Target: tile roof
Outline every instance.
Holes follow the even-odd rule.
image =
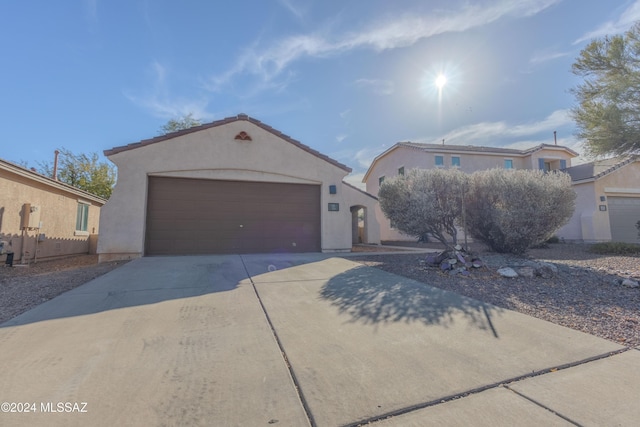
[[[542,144],[526,149],[516,149],[495,147],[464,145],[456,145],[434,144],[407,142],[400,142],[396,145],[399,145],[431,151],[471,152],[478,153],[505,154],[522,155],[526,155],[545,148],[552,149],[563,149],[577,156],[579,154],[567,147],[547,144]]]
[[[104,151],[104,156],[109,156],[126,151],[135,149],[188,134],[223,125],[239,121],[247,121],[280,138],[315,156],[348,172],[353,170],[345,165],[323,154],[279,131],[245,114],[237,114],[239,115],[230,117],[171,133],[163,135],[122,146],[115,147]]]
[[[600,160],[570,167],[563,171],[567,173],[571,176],[572,182],[600,178],[628,164],[640,159],[640,157],[631,157],[627,158],[621,157],[613,158]]]

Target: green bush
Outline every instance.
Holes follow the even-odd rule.
[[[640,244],[629,243],[621,242],[604,242],[590,245],[589,251],[595,253],[600,254],[623,255],[640,255]]]
[[[465,195],[466,225],[470,235],[484,243],[496,252],[522,254],[529,248],[546,241],[551,238],[556,231],[570,219],[575,208],[576,195],[572,187],[569,175],[562,173],[547,173],[537,170],[516,170],[493,169],[472,173],[469,190]]]

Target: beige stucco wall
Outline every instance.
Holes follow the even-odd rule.
[[[108,156],[118,166],[118,180],[110,200],[103,208],[101,214],[101,234],[98,246],[100,260],[136,258],[144,254],[147,183],[147,176],[167,176],[234,180],[316,184],[321,186],[321,246],[323,251],[335,251],[350,250],[350,201],[346,191],[338,191],[336,195],[329,195],[329,185],[335,185],[342,190],[342,180],[348,172],[304,150],[248,121],[240,120],[191,133]],[[253,141],[234,140],[234,136],[243,131],[250,135]],[[328,202],[340,203],[340,212],[328,212]]]
[[[377,196],[379,191],[379,179],[383,176],[387,179],[397,176],[399,167],[405,167],[405,173],[414,168],[429,169],[435,167],[435,156],[440,155],[444,157],[444,168],[451,168],[451,158],[455,156],[460,157],[460,170],[467,173],[494,168],[504,168],[504,159],[512,159],[514,169],[538,169],[538,159],[543,158],[559,168],[560,160],[566,160],[567,168],[571,166],[571,156],[564,148],[558,149],[551,147],[543,148],[528,155],[494,154],[471,152],[464,152],[462,145],[460,153],[427,151],[404,146],[399,146],[377,160],[373,169],[369,171],[365,181],[367,193]],[[390,222],[384,215],[378,204],[375,209],[377,219],[380,224],[380,241],[413,241],[417,239],[413,236],[409,236],[391,227]]]
[[[345,198],[347,202],[345,213],[345,218],[349,223],[348,227],[353,231],[353,227],[358,225],[353,223],[353,217],[351,214],[351,207],[359,207],[364,208],[364,222],[363,239],[362,243],[369,244],[380,244],[380,226],[376,215],[376,211],[379,207],[377,200],[369,195],[347,185],[343,183],[342,190],[345,194]],[[345,243],[348,243],[350,248],[352,241],[352,233],[347,236],[345,232]]]
[[[567,241],[588,242],[609,241],[611,237],[608,220],[609,222],[608,212],[599,211],[597,198],[594,181],[590,181],[574,184],[573,188],[576,194],[575,209],[572,217],[567,224],[560,228],[556,233],[557,236]]]
[[[24,252],[24,262],[30,262],[34,260],[76,254],[90,253],[89,239],[98,233],[100,209],[100,204],[89,199],[26,177],[0,168],[0,240],[11,242],[11,249],[14,253],[14,262],[20,262]],[[25,203],[40,207],[40,230],[34,229],[24,231],[24,239],[21,228],[22,210]],[[75,231],[77,207],[79,201],[89,204],[88,231],[79,233]],[[0,258],[4,262],[6,255]]]

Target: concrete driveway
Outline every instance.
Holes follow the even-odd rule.
[[[141,258],[0,325],[0,400],[2,407],[0,425],[78,425],[329,426],[356,425],[368,422],[378,426],[471,425],[636,425],[640,411],[633,401],[640,392],[640,352],[579,332],[433,288],[408,279],[326,254],[302,255],[250,255]]]

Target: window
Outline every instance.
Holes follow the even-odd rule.
[[[436,155],[435,158],[435,165],[438,166],[444,166],[444,157],[441,155]]]
[[[542,158],[539,158],[538,161],[539,165],[539,169],[544,171],[548,172],[552,170],[552,167],[551,162],[546,160]]]
[[[402,176],[406,175],[405,174],[405,170],[404,166],[398,169],[398,174]]]
[[[380,178],[379,176],[379,186],[381,186],[385,179],[385,176],[381,176]]]
[[[89,204],[78,202],[77,208],[76,227],[76,231],[80,231],[87,232],[88,230],[88,224]]]
[[[459,156],[452,156],[451,161],[452,166],[455,167],[460,167],[461,163],[460,158]]]
[[[504,168],[507,169],[513,169],[513,160],[511,159],[504,159]]]

